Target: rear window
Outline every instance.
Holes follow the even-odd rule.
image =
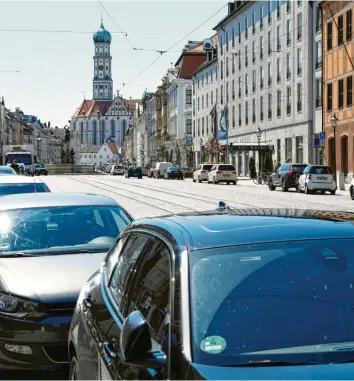
[[[225,171],[235,171],[235,167],[232,165],[219,165],[218,170]]]
[[[329,167],[322,167],[318,166],[320,167],[311,167],[310,173],[313,174],[332,174],[332,169]]]
[[[302,173],[307,166],[308,165],[293,165],[292,167],[292,171],[295,173]]]
[[[202,168],[203,170],[207,170],[210,171],[213,166],[214,165],[203,165]]]
[[[28,183],[24,184],[1,184],[0,187],[0,196],[15,194],[32,193],[39,193],[50,192],[49,188],[43,183],[37,183],[35,184]]]

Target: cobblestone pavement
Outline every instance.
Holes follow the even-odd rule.
[[[220,184],[216,185],[204,183],[193,183],[191,179],[180,180],[149,179],[145,177],[141,180],[133,178],[127,179],[121,176],[93,175],[78,175],[76,176],[49,176],[43,179],[54,192],[74,192],[97,193],[109,196],[115,199],[136,218],[189,211],[198,211],[215,209],[220,199],[224,201],[232,207],[249,208],[291,208],[327,210],[354,211],[354,202],[350,199],[348,190],[339,192],[333,196],[329,194],[323,195],[319,194],[313,195],[298,194],[294,191],[282,192],[280,189],[272,192],[264,185],[256,185],[250,180],[239,180],[237,186]],[[66,379],[67,375],[63,373],[51,373],[41,372],[41,374],[28,372],[3,372],[0,379]]]

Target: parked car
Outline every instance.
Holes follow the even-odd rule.
[[[16,171],[14,169],[7,165],[2,165],[4,166],[0,166],[0,176],[17,175],[18,175]]]
[[[41,175],[43,175],[47,176],[48,174],[48,172],[45,167],[42,163],[36,163],[34,166],[34,174],[38,176]]]
[[[208,181],[208,174],[211,169],[213,166],[213,164],[200,164],[197,168],[193,173],[193,182],[199,181],[197,182],[201,183],[203,181]]]
[[[299,177],[303,172],[308,165],[309,164],[300,164],[284,163],[279,167],[277,171],[272,173],[270,177],[268,185],[270,190],[273,191],[278,187],[281,187],[284,192],[288,191],[288,189],[293,188],[297,189],[297,185]]]
[[[113,175],[124,175],[124,169],[123,165],[112,165],[111,169],[110,170],[110,174]]]
[[[354,243],[353,213],[343,213],[302,210],[230,210],[224,206],[213,212],[194,212],[164,217],[148,218],[133,222],[122,234],[103,262],[100,270],[95,272],[82,289],[74,314],[69,335],[70,379],[96,380],[107,379],[225,379],[348,379],[352,373],[353,348],[349,346],[353,338],[349,328],[341,318],[349,313],[347,307],[339,314],[338,308],[352,305],[352,291],[350,287],[354,274],[352,247]]]
[[[217,184],[221,182],[225,182],[228,184],[232,183],[232,184],[236,185],[238,180],[236,170],[234,166],[229,164],[214,164],[208,174],[208,183],[212,183]]]
[[[183,180],[184,178],[184,177],[183,173],[181,169],[176,167],[168,167],[166,171],[165,170],[164,178],[167,179],[174,179]]]
[[[129,166],[127,170],[125,172],[125,176],[126,178],[135,177],[139,177],[137,178],[142,179],[142,171],[140,167],[133,166]]]
[[[158,162],[160,163],[156,163],[155,169],[153,170],[154,174],[154,178],[163,178],[164,176],[164,174],[168,167],[173,167],[173,163],[169,162]]]
[[[143,177],[144,176],[148,176],[148,169],[145,167],[141,167]]]
[[[16,369],[54,370],[67,366],[68,360],[67,346],[69,329],[76,302],[82,286],[93,272],[97,269],[117,237],[133,219],[115,200],[99,195],[72,193],[46,193],[48,194],[6,196],[1,200],[0,209],[0,270],[1,274],[0,291],[0,367],[9,367]]]
[[[298,192],[302,192],[303,191],[307,194],[319,191],[323,194],[327,191],[333,195],[336,193],[337,185],[335,179],[335,175],[330,167],[326,166],[318,165],[308,165],[300,175],[297,188]]]
[[[12,174],[8,175],[0,176],[0,196],[10,195],[14,194],[31,193],[44,193],[51,192],[48,186],[41,180],[37,178],[19,175],[18,176],[14,176]],[[3,198],[1,198],[1,202],[3,202]]]

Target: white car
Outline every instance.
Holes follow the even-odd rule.
[[[217,184],[221,182],[225,182],[228,184],[232,184],[236,185],[238,180],[236,170],[234,166],[229,164],[215,164],[213,166],[208,174],[208,183],[212,183]]]
[[[201,183],[203,181],[208,181],[208,174],[211,169],[213,166],[213,164],[200,164],[197,168],[193,173],[193,182],[199,181],[197,182]]]
[[[333,196],[336,192],[337,186],[333,172],[331,168],[327,166],[315,165],[308,165],[300,176],[298,181],[297,188],[298,192],[304,192],[307,194],[319,191],[323,194],[326,192],[330,192]]]
[[[121,165],[112,165],[112,166],[109,173],[112,175],[124,175],[124,167]]]

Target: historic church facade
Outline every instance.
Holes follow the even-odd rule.
[[[93,36],[94,45],[93,68],[92,95],[92,99],[84,99],[71,118],[70,129],[75,137],[77,150],[78,146],[97,145],[101,145],[108,140],[113,141],[123,147],[124,137],[129,127],[133,122],[134,112],[140,100],[125,99],[117,92],[115,96],[113,90],[111,46],[112,36],[104,27],[102,20],[100,28]]]

